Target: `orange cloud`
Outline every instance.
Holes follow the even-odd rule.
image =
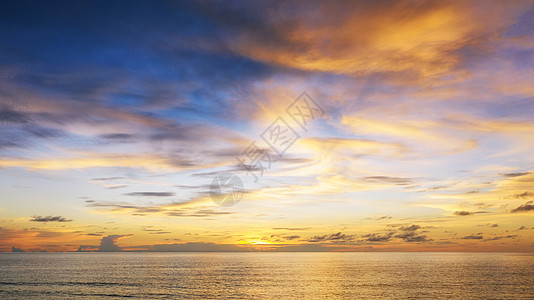
[[[275,20],[268,20],[281,44],[261,42],[254,32],[239,35],[231,46],[235,51],[259,60],[305,70],[330,72],[348,74],[365,74],[379,72],[416,72],[423,76],[434,76],[443,74],[449,71],[460,61],[455,51],[467,45],[476,43],[485,37],[491,36],[513,21],[520,2],[507,3],[492,1],[481,7],[480,3],[462,1],[434,2],[400,1],[372,3],[360,2],[349,2],[336,4],[331,2],[322,2],[313,8],[313,13],[304,13],[296,12],[291,15],[292,21],[283,13]],[[280,11],[291,10],[281,4]]]

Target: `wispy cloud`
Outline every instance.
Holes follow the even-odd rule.
[[[60,216],[35,216],[31,218],[30,221],[35,222],[69,222],[73,221]]]
[[[476,240],[480,240],[483,239],[483,236],[479,235],[467,235],[469,236],[464,236],[460,238],[463,239]]]
[[[534,206],[533,201],[530,201],[516,208],[511,211],[513,213],[525,212],[534,211]]]
[[[132,192],[130,193],[124,194],[128,196],[143,197],[170,197],[175,195],[175,193],[171,192]]]

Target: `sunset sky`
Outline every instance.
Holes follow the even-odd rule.
[[[106,251],[129,250],[176,251],[534,251],[534,5],[534,1],[148,1],[135,3],[128,1],[4,1],[0,9],[0,251]],[[239,204],[221,208],[212,201],[209,190],[214,177],[220,173],[233,173],[242,180],[245,191]],[[280,156],[271,149],[261,135],[280,117],[300,137]],[[240,166],[237,159],[252,143],[272,155],[271,165],[257,180]],[[285,110],[300,96],[311,97],[324,113],[302,127]]]

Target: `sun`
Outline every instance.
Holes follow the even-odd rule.
[[[247,239],[239,242],[240,244],[257,245],[269,245],[274,244],[268,241],[257,239]]]

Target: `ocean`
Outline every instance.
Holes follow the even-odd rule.
[[[304,253],[145,253],[119,253],[0,253],[0,299],[81,299],[110,298],[160,299],[177,298],[216,299],[452,299],[534,299],[534,254],[518,253]]]

